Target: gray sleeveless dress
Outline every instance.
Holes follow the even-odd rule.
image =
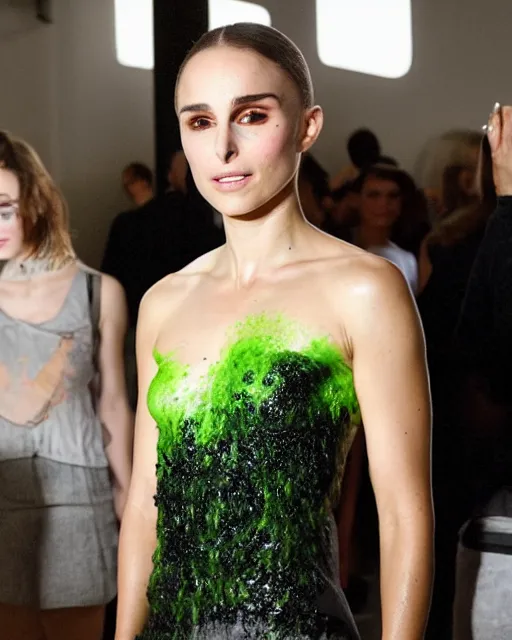
[[[30,606],[47,609],[105,604],[116,595],[117,523],[113,505],[112,490],[100,421],[95,413],[89,388],[94,375],[92,330],[85,272],[79,269],[62,308],[54,319],[40,324],[31,324],[8,316],[0,310],[0,603]]]

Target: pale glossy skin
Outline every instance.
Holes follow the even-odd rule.
[[[157,431],[145,401],[148,387],[157,370],[152,355],[154,347],[190,366],[190,377],[199,377],[219,356],[231,327],[251,314],[279,312],[304,326],[311,336],[330,335],[352,368],[365,426],[372,481],[376,493],[380,522],[382,565],[383,639],[410,640],[422,637],[430,593],[432,557],[432,513],[430,483],[430,402],[422,333],[408,288],[399,272],[387,262],[320,232],[304,220],[297,197],[296,174],[301,153],[311,147],[323,127],[321,108],[302,109],[295,85],[278,66],[250,51],[216,47],[195,55],[185,68],[176,95],[183,147],[198,187],[204,197],[223,214],[228,244],[202,257],[178,273],[163,279],[148,292],[141,306],[137,342],[140,402],[137,409],[133,475],[121,535],[117,640],[130,640],[141,630],[148,613],[145,591],[152,566],[151,556],[156,544],[155,474]],[[227,172],[250,173],[252,177],[236,191],[224,192],[211,178]],[[274,92],[278,99],[267,98],[234,107],[237,97]],[[209,107],[179,114],[183,107],[199,104]]]
[[[117,515],[121,518],[126,500],[131,472],[131,460],[133,417],[127,401],[124,375],[123,346],[127,323],[127,313],[124,292],[120,284],[110,276],[102,276],[99,362],[102,384],[98,407],[99,414],[105,430],[106,453],[114,479],[114,502]],[[38,274],[27,280],[11,280],[0,277],[0,309],[6,314],[25,322],[36,324],[50,320],[58,314],[70,289],[78,267],[75,260],[62,269]],[[37,612],[16,607],[6,607],[0,603],[0,627],[13,639],[40,640],[39,629],[45,628],[45,640],[58,640],[71,637],[87,640],[101,638],[103,614],[103,607],[94,607],[45,612]],[[0,222],[0,238],[8,239],[0,250],[0,260],[21,260],[27,253],[27,248],[24,244],[22,225],[19,216],[6,223]],[[27,390],[35,404],[39,398],[44,404],[53,388],[50,384],[52,377],[51,367],[60,363],[51,361],[30,384]],[[0,202],[15,201],[19,198],[19,183],[17,177],[9,171],[0,168]],[[0,384],[2,379],[0,366]]]

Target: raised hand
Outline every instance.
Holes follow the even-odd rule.
[[[487,133],[491,150],[493,162],[493,172],[496,189],[498,195],[512,195],[512,106],[501,106],[497,103],[490,115],[487,127]]]

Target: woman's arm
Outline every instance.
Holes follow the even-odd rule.
[[[382,640],[418,640],[423,637],[430,601],[433,566],[433,513],[431,491],[431,447],[430,442],[431,420],[430,395],[423,336],[416,308],[404,279],[392,265],[376,263],[353,289],[347,326],[352,344],[354,378],[365,430],[370,473],[378,508],[381,556]]]
[[[98,357],[101,380],[101,388],[98,409],[99,416],[104,428],[105,450],[114,481],[114,501],[117,517],[121,520],[123,513],[131,476],[133,427],[133,415],[128,403],[125,383],[124,360],[124,342],[127,325],[127,312],[124,292],[120,284],[109,276],[102,275],[100,330],[100,344]]]
[[[120,536],[118,582],[118,607],[117,611],[116,640],[132,640],[142,630],[148,615],[148,605],[146,595],[150,575],[153,568],[152,558],[157,542],[156,530],[157,518],[157,510],[154,501],[156,490],[156,473],[158,432],[154,421],[148,411],[146,400],[149,385],[157,370],[153,357],[153,349],[156,341],[157,321],[161,316],[157,309],[153,309],[154,290],[151,290],[142,301],[139,316],[136,345],[138,370],[139,398],[136,417],[133,470]]]

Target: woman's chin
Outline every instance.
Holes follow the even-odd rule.
[[[11,260],[16,257],[16,254],[6,248],[7,249],[3,250],[2,249],[0,245],[0,262],[5,262]]]
[[[212,205],[225,219],[236,219],[238,218],[243,219],[249,217],[260,217],[261,214],[254,216],[255,212],[259,211],[264,205],[260,202],[248,202],[238,198],[238,202],[234,201],[229,202],[225,198],[223,202],[218,202]]]

